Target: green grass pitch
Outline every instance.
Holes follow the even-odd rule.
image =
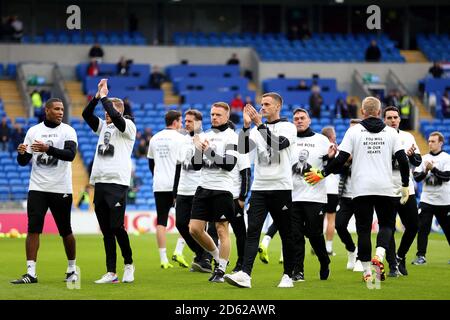
[[[361,280],[361,274],[345,270],[347,255],[344,247],[336,235],[334,242],[334,248],[337,255],[332,258],[330,279],[326,281],[320,281],[318,275],[319,265],[316,257],[311,255],[309,245],[307,243],[305,265],[305,282],[294,284],[294,288],[286,289],[276,288],[283,272],[278,260],[280,253],[280,242],[278,234],[273,240],[269,249],[270,264],[265,265],[256,257],[252,279],[252,289],[239,289],[226,284],[208,283],[208,274],[194,273],[175,265],[173,269],[164,270],[160,269],[155,235],[146,234],[138,236],[130,235],[136,269],[135,282],[131,284],[121,283],[99,285],[92,283],[105,273],[105,262],[102,236],[76,236],[77,244],[77,263],[81,269],[81,288],[77,290],[69,290],[63,280],[67,264],[62,243],[59,236],[42,235],[38,258],[37,271],[39,283],[30,285],[13,285],[8,282],[25,273],[25,239],[0,239],[0,300],[19,299],[136,299],[165,300],[224,300],[257,299],[268,300],[355,299],[359,300],[396,299],[408,300],[417,299],[450,299],[450,254],[449,246],[443,235],[437,234],[430,235],[427,258],[429,264],[422,266],[414,266],[410,264],[416,250],[416,243],[414,243],[407,258],[409,276],[389,279],[381,283],[380,290],[369,290]],[[177,235],[168,235],[168,253],[171,257],[177,239]],[[123,260],[118,249],[118,272],[120,280],[123,272]],[[189,262],[192,258],[192,254],[186,246],[184,253]],[[233,249],[229,271],[234,266],[236,255]],[[374,244],[375,234],[371,242]]]

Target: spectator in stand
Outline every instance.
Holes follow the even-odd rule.
[[[351,98],[347,105],[348,107],[349,112],[351,120],[352,119],[357,119],[358,117],[357,113],[358,107],[356,100],[353,98]]]
[[[398,94],[400,97],[400,109],[399,107],[400,113],[401,121],[399,126],[400,130],[411,130],[412,125],[411,124],[411,113],[414,107],[414,104],[412,98],[408,95],[397,90]]]
[[[246,96],[244,106],[248,104],[253,105],[254,105],[254,102],[252,100],[250,96]]]
[[[104,55],[104,52],[102,48],[99,43],[95,43],[91,48],[89,52],[89,57],[91,61],[95,59],[97,63],[101,63],[103,59]]]
[[[336,102],[336,106],[335,104],[336,110],[336,117],[338,118],[342,118],[346,119],[351,118],[350,113],[348,106],[344,98],[339,97]]]
[[[320,93],[320,87],[316,85],[313,85],[311,89],[311,94],[309,98],[309,103],[310,107],[311,115],[314,118],[320,118],[321,111],[321,107],[323,103],[323,99]]]
[[[149,87],[152,89],[161,89],[161,85],[166,81],[166,76],[163,74],[158,66],[154,66],[153,69],[153,70],[150,76],[149,83]]]
[[[148,149],[148,144],[145,138],[140,138],[137,146],[135,149],[135,150],[134,154],[136,158],[141,158],[146,157]]]
[[[11,132],[10,128],[7,122],[7,117],[5,116],[3,116],[1,121],[0,128],[0,135],[1,151],[8,151],[9,149],[9,143]]]
[[[89,209],[90,203],[90,191],[92,190],[92,186],[88,184],[87,184],[81,193],[80,193],[78,201],[77,206],[80,210],[85,210]]]
[[[132,63],[132,60],[126,60],[124,56],[121,56],[121,57],[118,63],[117,64],[117,74],[120,75],[127,76],[129,72],[130,67]]]
[[[244,102],[242,98],[241,94],[238,93],[234,95],[234,99],[230,102],[231,112],[230,119],[234,124],[238,124],[240,122],[241,114],[243,110],[244,106]]]
[[[94,58],[93,57],[88,65],[87,70],[87,75],[90,76],[96,76],[100,73],[99,72],[98,60],[97,60]]]
[[[230,106],[232,109],[233,110],[242,111],[244,107],[244,102],[242,99],[242,98],[241,94],[237,93],[234,96],[233,100],[231,101]]]
[[[445,91],[443,95],[442,94],[441,102],[443,117],[446,118],[450,118],[450,102],[449,95],[448,91]]]
[[[45,114],[43,110],[43,103],[41,95],[38,90],[36,90],[36,89],[32,91],[31,96],[31,100],[34,111],[34,116],[37,117],[39,122],[41,122],[44,120],[45,116]]]
[[[15,123],[14,126],[13,130],[11,131],[10,142],[11,140],[10,151],[14,151],[17,150],[18,145],[22,143],[23,142],[25,137],[25,133],[20,123]]]
[[[372,40],[370,46],[366,49],[365,56],[365,60],[368,62],[379,62],[381,59],[381,51],[377,44],[376,40]]]
[[[229,60],[227,61],[227,65],[238,65],[240,64],[240,60],[238,58],[236,53],[233,53]]]
[[[148,146],[150,141],[153,136],[152,128],[148,127],[147,126],[144,130],[144,134],[143,132],[142,137],[143,138],[146,140],[146,144],[148,148]]]
[[[311,89],[307,86],[307,85],[305,81],[306,80],[300,80],[300,81],[298,85],[295,89],[299,91],[307,91]]]
[[[387,106],[395,106],[393,107],[399,108],[400,106],[400,96],[399,91],[395,89],[390,89],[387,96],[385,99],[384,104]]]
[[[432,67],[430,67],[429,72],[429,74],[431,74],[433,78],[442,78],[443,74],[444,74],[444,70],[441,65],[438,61],[434,61]]]
[[[21,42],[21,40],[23,36],[23,22],[17,18],[19,17],[17,16],[11,16],[9,20],[9,24],[11,28],[12,32],[12,40],[15,42]]]
[[[136,202],[137,194],[139,190],[143,183],[141,178],[137,176],[136,177],[135,169],[133,169],[131,173],[130,185],[128,190],[127,199],[127,203],[131,204],[135,204]]]

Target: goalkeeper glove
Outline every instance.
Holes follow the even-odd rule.
[[[403,206],[408,200],[409,196],[409,187],[401,187],[401,197],[400,202]]]
[[[309,172],[307,172],[304,174],[305,180],[308,184],[314,185],[321,181],[324,177],[323,172],[318,170],[319,169],[311,168]]]

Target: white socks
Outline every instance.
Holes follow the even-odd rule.
[[[75,272],[76,270],[76,261],[75,259],[73,260],[68,260],[67,274],[68,273]]]
[[[226,269],[228,262],[227,260],[220,258],[219,259],[219,269],[225,272],[226,270]]]
[[[384,260],[385,254],[385,250],[386,252],[385,248],[381,247],[377,247],[376,250],[376,256],[378,256],[381,262]]]
[[[371,274],[372,274],[371,269],[371,262],[369,261],[365,262],[361,262],[362,266],[363,266],[364,274],[364,275]]]
[[[179,237],[177,241],[176,247],[174,253],[174,254],[178,255],[182,255],[183,254],[183,250],[185,245],[185,240],[181,237]]]
[[[161,263],[168,263],[168,260],[166,252],[166,248],[159,248],[160,259]]]
[[[208,251],[216,261],[219,261],[220,257],[219,259],[219,250],[216,246],[215,249],[212,251]]]
[[[333,241],[331,240],[326,240],[326,248],[327,252],[331,252],[333,251],[332,248]]]
[[[27,273],[33,277],[36,277],[36,262],[32,260],[27,260]]]
[[[261,241],[261,245],[267,248],[269,245],[272,238],[270,236],[266,235],[263,238],[262,243]]]

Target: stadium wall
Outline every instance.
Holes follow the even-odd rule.
[[[127,211],[124,222],[126,231],[134,234],[141,233],[156,233],[157,216],[155,211]],[[74,234],[101,234],[97,219],[93,212],[74,210],[71,215],[71,221],[72,229]],[[28,220],[26,212],[22,211],[0,211],[0,233],[8,233],[12,228],[16,229],[21,233],[26,233]],[[43,234],[59,234],[52,215],[48,212],[45,219]],[[167,232],[174,233],[178,232],[175,225],[175,215],[170,212],[167,227]],[[434,216],[431,230],[434,232],[442,233],[442,230]],[[352,217],[349,222],[348,229],[350,233],[356,233],[355,219]],[[378,232],[378,221],[375,213],[374,213],[372,225],[372,232]],[[269,215],[263,226],[262,232],[265,233],[272,222],[272,220]],[[404,229],[398,216],[396,222],[396,230],[403,233]],[[326,230],[326,219],[324,225],[324,230]],[[232,232],[231,225],[229,230]]]

